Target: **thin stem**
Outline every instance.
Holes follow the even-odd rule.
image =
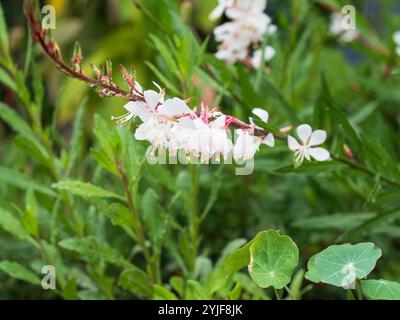
[[[331,157],[334,158],[334,159],[345,164],[365,173],[375,176],[380,174],[366,167],[361,164],[354,161],[339,157],[333,156]],[[381,175],[380,177],[382,181],[383,181],[389,184],[398,188],[400,188],[400,183],[392,180]]]
[[[363,300],[362,290],[361,288],[361,284],[359,279],[357,279],[356,282],[356,288],[357,292],[358,300]]]
[[[116,84],[112,83],[110,78],[105,76],[101,76],[96,79],[88,77],[81,68],[71,67],[64,62],[61,51],[56,42],[46,39],[49,31],[42,29],[42,25],[40,21],[35,18],[35,13],[36,9],[34,4],[30,4],[25,13],[29,23],[33,40],[37,41],[45,52],[55,63],[60,71],[71,77],[81,80],[87,83],[92,87],[97,87],[101,89],[100,91],[104,90],[108,90],[109,94],[103,96],[116,96],[128,100],[136,101],[143,100],[143,97],[138,95],[133,91],[129,92],[119,88]],[[81,62],[82,57],[79,57],[79,65]]]
[[[195,164],[191,164],[192,186],[192,190],[191,203],[189,223],[189,233],[191,244],[192,250],[192,254],[191,256],[193,260],[189,263],[190,267],[189,269],[193,270],[195,265],[195,260],[197,256],[197,253],[200,240],[199,237],[199,232],[200,220],[198,208],[199,179],[199,174]]]
[[[295,296],[289,288],[290,287],[286,286],[284,287],[287,292],[292,299],[293,300],[297,300]]]
[[[347,300],[355,300],[354,294],[353,293],[351,289],[348,289],[347,292]]]
[[[125,191],[126,201],[135,221],[134,229],[137,236],[137,241],[143,252],[148,268],[148,273],[150,277],[153,282],[157,283],[157,264],[152,257],[150,252],[146,244],[146,238],[144,230],[143,225],[139,216],[136,205],[134,204],[131,191],[128,180],[125,173],[124,169],[119,165],[118,167],[121,180],[124,191]]]
[[[280,294],[279,293],[277,289],[275,288],[273,288],[275,295],[277,300],[281,300]]]

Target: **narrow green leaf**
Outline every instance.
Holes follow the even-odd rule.
[[[348,212],[350,213],[337,213],[329,215],[320,216],[312,217],[304,219],[294,221],[292,224],[293,227],[306,230],[323,230],[327,229],[340,230],[347,230],[355,227],[359,225],[367,220],[372,218],[376,216],[376,213],[370,212],[366,212],[354,213]]]
[[[65,239],[59,242],[59,244],[62,248],[79,253],[82,259],[88,261],[96,263],[96,262],[101,261],[127,268],[130,268],[132,265],[115,250],[105,243],[100,241],[93,237],[88,237],[86,238],[73,238]]]
[[[138,296],[141,297],[151,298],[153,295],[153,293],[150,279],[146,273],[140,269],[136,267],[132,267],[127,269],[122,272],[120,277],[118,281],[119,285],[126,290],[128,290]]]
[[[6,260],[0,262],[0,270],[1,270],[9,275],[14,278],[28,282],[35,285],[41,285],[41,281],[39,277],[31,271],[27,269],[23,266],[18,263]]]
[[[124,201],[123,197],[119,195],[92,184],[76,180],[63,180],[52,184],[52,187],[59,190],[64,190],[76,195],[86,198],[112,198],[119,199]]]
[[[158,300],[176,300],[178,299],[175,294],[166,288],[160,285],[153,285],[152,290],[153,288],[153,299]]]
[[[29,237],[23,226],[17,218],[15,218],[13,214],[8,211],[1,208],[0,209],[0,225],[3,229],[17,237],[22,240],[26,239]]]
[[[34,134],[30,127],[13,109],[2,102],[0,102],[0,118],[2,118],[12,129],[18,133],[34,138]]]
[[[17,91],[17,87],[15,82],[7,72],[2,68],[0,68],[0,82],[4,85],[9,88],[13,91],[15,92]]]

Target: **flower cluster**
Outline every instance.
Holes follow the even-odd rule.
[[[267,5],[267,0],[219,0],[218,5],[210,14],[210,19],[216,19],[224,14],[232,20],[215,28],[214,33],[216,41],[221,43],[217,52],[216,57],[229,63],[234,63],[238,61],[247,62],[255,68],[261,67],[263,55],[266,62],[270,60],[275,56],[275,49],[270,46],[266,46],[264,50],[260,49],[255,50],[251,55],[250,48],[258,46],[266,34],[272,34],[276,32],[277,27],[271,23],[271,19],[264,11]]]
[[[129,112],[119,117],[112,117],[120,124],[124,124],[137,116],[142,122],[137,128],[134,135],[137,140],[146,140],[152,144],[152,153],[168,151],[172,155],[176,155],[179,150],[183,150],[188,157],[195,157],[203,163],[207,163],[211,160],[219,162],[221,156],[225,161],[230,155],[237,161],[250,161],[263,143],[270,147],[275,147],[275,138],[273,134],[265,131],[254,123],[253,119],[249,117],[249,125],[232,116],[223,114],[218,108],[212,109],[208,106],[202,104],[199,110],[190,108],[184,100],[176,97],[169,99],[165,99],[165,91],[155,83],[159,91],[149,90],[144,91],[139,84],[135,82],[135,94],[143,99],[129,102],[123,107]],[[297,164],[302,163],[304,159],[311,161],[311,157],[318,161],[324,161],[330,158],[329,152],[322,148],[314,146],[324,143],[326,139],[326,132],[321,130],[312,131],[309,125],[304,124],[297,128],[297,133],[300,139],[300,143],[294,138],[288,135],[288,146],[295,154]],[[260,108],[255,108],[252,113],[262,121],[267,124],[269,116],[268,112]],[[234,140],[232,137],[230,127],[236,127]]]
[[[333,36],[338,37],[340,42],[347,43],[354,41],[359,35],[359,33],[357,30],[349,28],[343,25],[343,16],[341,13],[335,12],[331,14],[330,20],[330,34]]]
[[[396,45],[396,54],[400,56],[400,31],[398,31],[393,34],[393,39]]]

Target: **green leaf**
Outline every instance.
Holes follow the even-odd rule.
[[[39,228],[37,220],[37,202],[34,193],[32,189],[31,189],[27,191],[25,199],[25,210],[22,215],[21,220],[23,226],[28,233],[36,237],[40,236],[39,235]]]
[[[11,77],[4,69],[0,68],[0,82],[4,85],[9,88],[13,91],[15,92],[17,91],[17,87],[15,82]]]
[[[159,243],[158,242],[161,238],[166,230],[166,218],[162,208],[159,207],[158,202],[158,197],[153,189],[149,188],[144,194],[141,200],[141,205],[143,220],[148,231],[153,244]]]
[[[190,300],[205,300],[209,298],[207,295],[205,290],[200,283],[194,280],[188,280],[187,283],[187,287],[185,299]]]
[[[340,236],[337,241],[341,241],[345,239],[351,240],[357,238],[364,235],[378,227],[388,222],[400,218],[400,209],[393,209],[395,210],[390,210],[379,214],[372,218],[367,220],[360,225],[350,229]]]
[[[312,282],[317,283],[321,282],[318,272],[315,265],[315,261],[316,255],[315,255],[311,257],[310,256],[309,262],[308,260],[307,267],[308,271],[305,274],[305,278]]]
[[[339,245],[332,245],[315,256],[315,270],[321,282],[340,287],[348,287],[357,279],[361,279],[367,276],[374,268],[378,259],[380,258],[382,254],[381,250],[372,243],[361,243],[354,245],[349,244]]]
[[[362,291],[368,298],[376,300],[400,300],[400,283],[381,279],[382,280],[361,280],[361,287]]]
[[[39,66],[36,62],[32,61],[32,72],[33,78],[32,85],[34,93],[35,103],[37,107],[38,107],[40,111],[42,108],[43,101],[44,97],[44,90],[42,74]]]
[[[51,163],[50,157],[45,147],[39,143],[36,139],[31,136],[22,135],[18,135],[15,139],[15,143],[17,147],[30,157],[34,159],[40,164],[47,168],[51,167]]]
[[[272,286],[277,289],[281,289],[290,282],[293,271],[297,265],[299,260],[299,252],[297,246],[290,237],[284,235],[280,235],[278,231],[270,230],[260,233],[256,236],[253,243],[250,248],[250,255],[249,274],[259,287],[266,288]]]
[[[155,46],[157,50],[160,54],[163,59],[168,70],[169,70],[175,74],[175,75],[179,76],[178,71],[178,67],[175,61],[173,56],[170,51],[171,51],[171,49],[167,47],[167,45],[157,37],[154,35],[150,35],[150,37]]]
[[[133,215],[128,209],[127,207],[119,203],[113,203],[106,208],[106,209],[101,211],[111,220],[113,225],[119,226],[123,228],[127,233],[129,235],[134,239],[136,239],[136,236],[132,229],[137,229],[138,223],[135,219]]]
[[[54,191],[47,187],[38,183],[34,180],[27,176],[15,170],[4,167],[0,167],[0,181],[20,188],[24,190],[31,189],[47,195],[55,197],[57,195]]]
[[[318,128],[326,128],[328,131],[327,125],[330,124],[329,129],[333,132],[342,132],[346,140],[350,141],[352,145],[355,149],[357,153],[361,153],[362,145],[360,139],[357,133],[349,121],[344,113],[336,106],[329,89],[326,79],[323,74],[321,78],[322,84],[321,93],[315,105],[314,112],[314,125]]]
[[[88,261],[96,263],[96,262],[101,261],[120,266],[127,268],[132,267],[131,263],[121,256],[120,253],[115,250],[105,243],[100,241],[93,237],[88,237],[86,238],[70,238],[60,241],[59,244],[62,248],[79,253],[82,259]]]
[[[84,127],[84,114],[86,106],[87,98],[81,104],[78,109],[78,111],[74,123],[73,128],[73,132],[70,144],[70,149],[68,163],[68,167],[70,171],[73,168],[83,148],[84,132],[83,125]]]
[[[146,273],[140,269],[136,267],[131,267],[131,268],[124,270],[120,276],[118,283],[123,288],[141,297],[145,297],[150,298],[153,296],[153,293],[150,279]]]
[[[1,270],[9,275],[14,278],[28,282],[35,285],[40,285],[41,281],[39,277],[31,271],[27,269],[23,266],[18,263],[6,260],[0,262],[0,270]]]
[[[153,72],[166,87],[174,94],[179,94],[180,92],[173,83],[166,78],[161,71],[158,70],[157,67],[148,61],[145,61],[146,64]]]
[[[232,279],[234,275],[249,264],[250,260],[250,247],[254,240],[252,240],[242,247],[237,249],[232,252],[221,262],[217,265],[213,272],[207,280],[207,288],[211,294],[225,287]]]
[[[115,128],[116,127],[112,127],[106,122],[98,115],[95,115],[95,127],[94,132],[100,147],[99,149],[93,149],[92,152],[99,164],[107,170],[114,174],[118,175],[118,168],[115,157],[120,141],[119,137]]]
[[[0,102],[0,118],[1,118],[15,131],[23,135],[28,136],[32,138],[35,136],[29,125],[12,109],[8,106],[2,102]]]
[[[359,225],[365,221],[372,218],[376,216],[376,213],[371,212],[359,213],[339,213],[328,215],[314,217],[298,220],[291,224],[293,227],[306,230],[323,230],[328,229],[343,230],[347,230],[355,227]]]
[[[6,60],[10,60],[9,45],[8,32],[3,9],[1,3],[0,5],[0,51],[2,56],[6,58]]]
[[[174,293],[167,289],[162,286],[158,285],[153,285],[153,299],[158,300],[176,300],[178,299]]]
[[[52,187],[60,190],[64,190],[76,195],[86,198],[112,198],[119,199],[124,201],[124,198],[119,195],[92,184],[76,180],[63,180],[52,184]]]
[[[313,175],[321,173],[324,174],[336,170],[341,170],[347,167],[343,164],[338,162],[332,161],[328,161],[324,162],[304,162],[301,166],[297,167],[292,164],[283,166],[273,171],[280,174],[292,173],[297,174],[308,174]]]
[[[63,290],[63,295],[65,299],[70,300],[76,300],[78,296],[77,295],[77,281],[75,277],[71,277],[65,284]]]
[[[3,229],[17,237],[22,240],[29,238],[28,234],[25,230],[23,226],[18,219],[15,218],[10,212],[0,208],[0,225]]]

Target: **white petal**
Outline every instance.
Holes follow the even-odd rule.
[[[330,159],[330,153],[326,150],[323,148],[317,147],[319,148],[309,148],[308,151],[312,158],[313,157],[315,160],[320,161],[325,161]]]
[[[146,90],[144,93],[145,100],[150,109],[154,110],[155,108],[158,104],[160,99],[160,94],[153,90]]]
[[[169,116],[174,116],[182,114],[191,112],[191,110],[184,101],[178,98],[174,98],[166,100],[161,106],[160,106],[158,110],[160,114],[166,115]]]
[[[225,115],[221,116],[220,116],[216,119],[210,123],[210,127],[214,129],[223,129],[225,126]]]
[[[275,139],[273,135],[274,134],[269,133],[263,140],[262,143],[267,145],[271,147],[274,147],[275,145]]]
[[[288,138],[288,146],[291,151],[296,151],[300,149],[301,147],[301,146],[296,139],[289,135]]]
[[[225,7],[221,5],[219,5],[210,13],[209,18],[211,20],[215,20],[222,16],[223,13],[225,9]]]
[[[252,113],[259,117],[263,122],[267,123],[268,121],[269,116],[268,112],[260,108],[254,108],[252,111]]]
[[[312,129],[310,125],[306,124],[301,124],[303,125],[298,126],[297,131],[298,136],[303,143],[303,144],[307,144],[309,138],[310,138],[312,131]]]
[[[308,145],[310,146],[314,146],[319,145],[325,142],[326,138],[326,131],[322,130],[315,130],[311,135],[311,137]]]
[[[264,57],[265,61],[269,61],[270,60],[275,56],[276,52],[274,48],[270,46],[268,46],[265,48]]]
[[[182,117],[179,119],[178,126],[178,130],[194,130],[196,128],[193,120],[188,117]]]
[[[393,34],[393,39],[395,43],[399,46],[400,46],[400,31],[398,31]]]
[[[139,116],[140,119],[144,122],[145,122],[149,119],[150,115],[150,113],[146,106],[143,102],[135,102],[131,101],[124,105],[124,108],[128,111],[134,116]]]
[[[148,125],[147,127],[146,123],[142,123],[135,131],[135,132],[134,136],[136,140],[146,140],[148,137]]]

